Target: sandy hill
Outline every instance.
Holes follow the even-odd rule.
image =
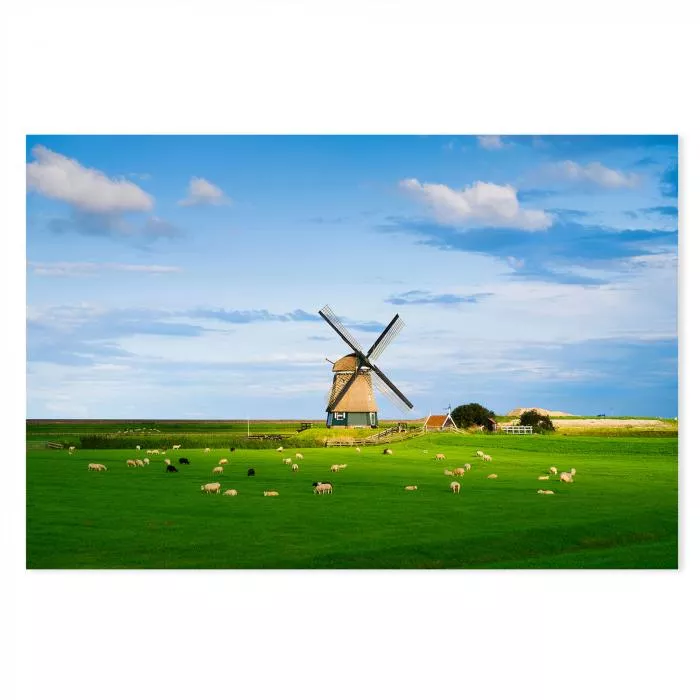
[[[509,412],[507,415],[511,417],[519,417],[523,413],[527,411],[534,410],[541,414],[545,415],[549,415],[551,417],[565,417],[575,415],[559,411],[555,411],[542,408],[532,407],[534,408],[517,408]]]

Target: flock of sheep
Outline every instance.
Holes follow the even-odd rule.
[[[560,482],[569,484],[573,483],[576,469],[559,472],[556,466],[551,466],[546,475],[537,476],[539,481],[546,481],[558,476]],[[462,478],[473,466],[466,462],[463,466],[444,470],[443,475]],[[313,494],[333,494],[333,488],[331,482],[313,482]],[[295,462],[290,458],[283,458],[282,463],[290,467],[293,473],[299,472],[299,466],[297,462],[304,459],[304,454],[297,452],[294,457]],[[201,485],[201,491],[206,494],[221,494],[221,482],[212,482]],[[148,457],[141,459],[126,459],[126,467],[143,467],[151,464]],[[222,475],[229,462],[228,458],[222,458],[212,470],[213,475]],[[89,471],[107,471],[107,466],[97,463],[91,463],[87,466]],[[474,455],[485,462],[492,462],[492,457],[481,450],[477,450]],[[452,493],[459,494],[461,489],[461,482],[453,481],[449,484],[449,488]],[[178,472],[177,468],[172,465],[170,459],[166,458],[164,462],[167,472]],[[336,473],[346,468],[348,464],[333,464],[330,468],[331,472]],[[536,494],[547,495],[555,495],[554,491],[550,489],[538,489]],[[235,489],[228,489],[222,493],[226,496],[237,496],[239,492]],[[279,496],[279,492],[265,490],[262,494],[267,497]],[[166,449],[160,450],[146,450],[146,454],[166,454]],[[434,456],[436,461],[444,461],[447,457],[442,453],[438,453]],[[409,491],[417,491],[418,485],[405,485],[404,490]],[[182,457],[178,460],[180,465],[190,465],[188,458]],[[383,455],[392,455],[393,451],[389,447],[383,450]],[[492,479],[497,479],[499,474],[491,473],[485,478]],[[246,474],[250,477],[255,475],[255,470],[251,467]],[[69,449],[69,454],[74,454],[76,448],[72,445]],[[173,445],[171,449],[176,450],[180,449],[181,445]],[[276,452],[284,452],[284,447],[278,447]],[[210,453],[210,448],[206,447],[203,452]],[[361,452],[360,447],[355,447],[356,451]],[[231,452],[235,452],[235,448],[231,447]],[[425,455],[428,450],[422,450]],[[137,445],[136,450],[142,449]]]

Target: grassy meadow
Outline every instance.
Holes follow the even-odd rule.
[[[174,474],[165,473],[162,456],[151,456],[151,464],[143,468],[126,468],[126,459],[146,456],[143,450],[79,448],[73,456],[65,450],[29,449],[27,453],[27,568],[311,568],[677,568],[678,557],[677,437],[532,436],[429,434],[392,445],[394,455],[382,455],[383,446],[363,447],[359,454],[352,448],[305,447],[298,474],[281,462],[298,450],[293,447],[275,453],[276,443],[264,443],[264,449],[214,449],[208,454],[200,447],[168,451],[167,458],[187,457],[192,463]],[[459,496],[451,493],[442,469],[460,466],[470,461]],[[536,479],[554,465],[564,471],[576,467],[575,484]],[[236,488],[240,496],[203,495],[200,484],[220,480],[223,489]],[[335,489],[332,496],[314,496],[311,482],[330,479]],[[215,478],[210,473],[221,457],[230,458],[223,475]],[[108,472],[87,472],[88,462],[105,463]],[[493,456],[490,465],[473,456],[478,448]],[[346,470],[330,474],[332,463],[348,463]],[[279,498],[263,498],[263,490],[279,490]],[[537,495],[538,488],[553,488],[555,496]],[[445,462],[434,461],[436,451],[446,454]],[[415,493],[403,490],[407,484],[419,485]],[[256,477],[246,477],[248,467],[255,467]],[[489,473],[498,473],[498,479],[486,479]]]

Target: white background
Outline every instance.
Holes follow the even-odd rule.
[[[500,2],[482,6],[443,2],[303,2],[260,0],[254,3],[153,1],[15,3],[2,14],[3,75],[1,121],[3,334],[2,343],[2,582],[2,663],[8,698],[185,698],[214,696],[334,698],[379,697],[569,698],[698,698],[697,645],[698,605],[698,475],[694,440],[697,340],[691,317],[697,285],[697,178],[699,151],[697,95],[698,26],[686,2]],[[681,338],[681,571],[254,572],[85,572],[25,570],[24,481],[25,355],[24,138],[27,133],[679,133],[681,158],[680,326]]]

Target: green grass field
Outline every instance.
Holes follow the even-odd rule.
[[[306,448],[297,474],[281,463],[283,456],[294,456],[295,448],[281,455],[272,449],[220,450],[184,449],[167,454],[171,460],[187,456],[192,464],[167,475],[160,455],[143,469],[126,468],[125,459],[145,456],[143,450],[79,450],[71,457],[66,451],[32,449],[27,452],[27,568],[676,568],[678,547],[677,438],[521,436],[433,434],[393,445],[394,455],[382,456],[382,447],[348,448]],[[466,461],[474,466],[463,478],[461,494],[450,494],[443,469],[462,465]],[[536,480],[551,466],[578,469],[574,484]],[[239,497],[203,495],[199,485],[216,480],[239,491]],[[312,494],[312,481],[329,480],[335,485],[332,497]],[[212,478],[211,470],[223,455],[231,460],[222,477]],[[473,457],[478,448],[494,456],[491,465]],[[87,472],[88,462],[106,463],[108,472]],[[345,471],[330,474],[331,463],[348,463]],[[553,488],[555,496],[537,495],[537,488]],[[265,489],[279,490],[279,498],[262,497]],[[445,452],[446,462],[435,462],[435,452]],[[405,492],[406,484],[418,484],[417,492]],[[246,477],[247,468],[255,467],[256,477]],[[485,477],[492,471],[500,476],[493,481]]]

